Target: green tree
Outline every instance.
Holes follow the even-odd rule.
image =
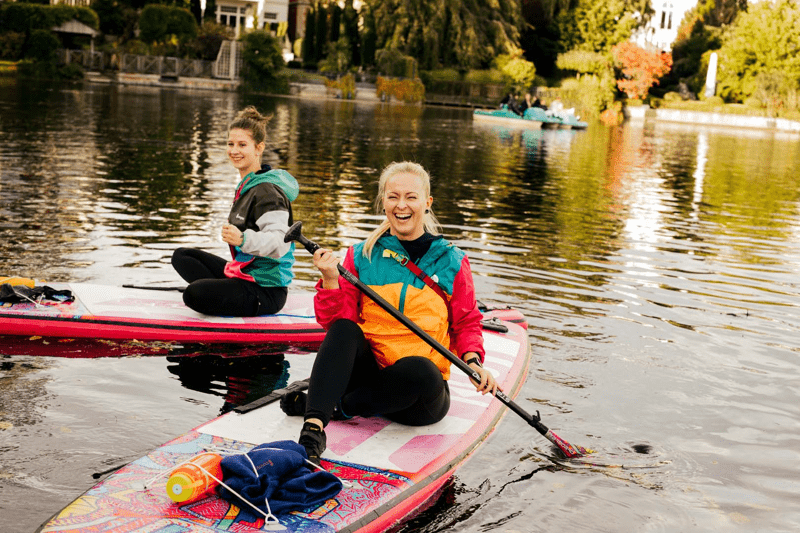
[[[279,82],[277,74],[285,64],[283,59],[280,40],[267,31],[261,30],[255,30],[244,35],[242,39],[243,45],[242,59],[245,67],[243,73],[244,81],[252,87],[267,90],[275,90]]]
[[[723,44],[719,51],[718,81],[721,95],[728,100],[741,101],[757,92],[760,84],[776,98],[797,90],[800,77],[800,31],[800,7],[797,0],[775,0],[771,2],[760,2],[751,6],[747,12],[740,13],[735,22],[723,38]]]
[[[576,4],[571,9],[560,11],[556,22],[558,26],[561,39],[560,43],[564,51],[576,50],[605,53],[610,52],[613,46],[629,39],[633,31],[643,20],[642,16],[649,8],[649,0],[606,0],[599,2],[595,0],[577,0]]]
[[[497,55],[511,52],[518,47],[520,29],[523,24],[519,0],[492,0],[488,2],[477,0],[369,0],[369,7],[375,21],[376,35],[376,49],[395,48],[419,61],[420,67],[427,70],[450,66],[464,69],[488,67]]]
[[[323,59],[327,48],[328,40],[328,10],[321,3],[317,3],[315,10],[316,11],[315,24],[315,30],[314,47],[315,55],[314,59],[315,63]]]
[[[315,23],[316,10],[312,8],[307,11],[306,16],[304,34],[302,44],[302,51],[301,53],[304,66],[307,68],[314,66],[316,61],[315,40],[316,21]]]
[[[211,21],[216,22],[216,0],[206,0],[205,9],[203,15],[203,19]]]
[[[375,60],[377,37],[377,32],[375,26],[375,19],[369,6],[364,6],[361,11],[363,18],[363,31],[361,35],[361,45],[360,50],[361,60],[361,64],[366,67],[371,67],[375,65]]]
[[[190,0],[190,10],[194,17],[198,25],[202,24],[203,15],[200,0]]]
[[[342,11],[337,2],[329,3],[328,9],[330,16],[330,26],[328,29],[328,42],[333,43],[339,40],[341,27],[341,19]]]
[[[351,60],[351,64],[358,66],[361,65],[360,44],[360,39],[358,27],[358,14],[353,5],[353,0],[346,0],[345,8],[343,14],[343,24],[346,38],[350,46]]]
[[[154,4],[149,4],[143,8],[139,21],[141,39],[146,42],[163,42],[175,37],[182,43],[197,36],[197,25],[193,16],[187,9]]]

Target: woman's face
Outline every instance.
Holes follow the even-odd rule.
[[[424,231],[424,220],[425,210],[429,208],[432,203],[432,197],[425,195],[421,178],[413,174],[407,173],[400,173],[390,178],[386,184],[383,200],[384,211],[389,222],[391,234],[402,240],[413,240],[423,235]]]
[[[253,139],[249,131],[242,129],[235,128],[230,130],[227,145],[227,154],[234,167],[238,169],[242,177],[261,168],[261,157],[264,147],[264,142],[256,144]]]

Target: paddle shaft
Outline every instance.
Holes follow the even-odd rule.
[[[357,288],[379,306],[413,332],[428,344],[476,382],[481,382],[480,375],[462,360],[442,345],[368,286],[340,264],[336,266],[340,275]],[[559,448],[569,457],[581,455],[579,450],[550,431],[540,420],[539,416],[534,416],[528,413],[502,391],[498,390],[493,395]],[[287,231],[286,240],[296,240],[305,247],[307,251],[313,255],[320,246],[302,235],[299,230],[300,221]],[[294,231],[296,225],[298,229]]]

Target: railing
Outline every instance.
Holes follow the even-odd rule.
[[[425,98],[426,102],[445,104],[487,104],[496,105],[504,95],[504,86],[501,84],[485,84],[457,81],[435,81],[426,86]]]
[[[73,50],[59,49],[57,52],[60,64],[79,64],[85,68],[91,70],[102,70],[106,67],[104,54],[102,52],[83,50]]]
[[[127,54],[113,54],[106,52],[94,52],[86,50],[58,50],[58,59],[60,64],[78,63],[88,70],[100,71],[105,70],[118,70],[125,73],[148,74],[171,78],[187,77],[206,78],[218,78],[234,80],[238,79],[242,65],[241,50],[241,43],[233,41],[224,41],[216,61],[170,57]]]

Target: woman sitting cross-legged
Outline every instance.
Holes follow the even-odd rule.
[[[314,264],[322,274],[314,300],[317,320],[327,331],[314,363],[307,393],[290,393],[281,398],[281,407],[287,415],[304,416],[305,421],[298,442],[305,447],[310,460],[318,463],[326,445],[325,427],[331,419],[382,416],[402,424],[420,426],[438,422],[446,416],[450,403],[449,386],[450,362],[338,274],[339,259],[330,250],[320,248],[314,255]],[[496,392],[497,385],[492,374],[481,366],[484,354],[483,339],[470,266],[466,254],[439,235],[439,225],[431,210],[430,177],[422,166],[407,161],[388,165],[380,175],[377,205],[385,219],[366,240],[348,249],[343,266],[465,362],[481,376],[475,388],[484,394]],[[415,274],[405,260],[413,263],[422,271]]]

